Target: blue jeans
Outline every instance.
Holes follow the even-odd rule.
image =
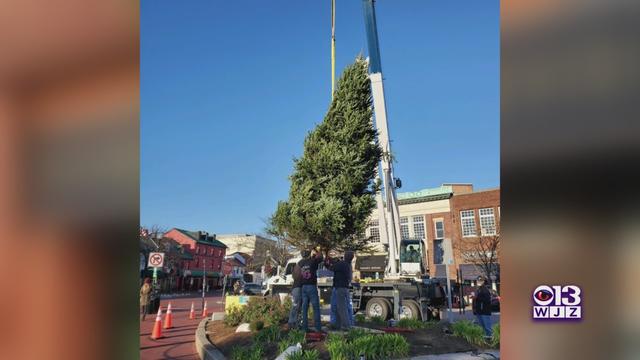
[[[485,333],[485,335],[489,337],[492,336],[491,317],[490,315],[476,315],[478,322],[483,329]]]
[[[334,288],[335,295],[336,299],[336,327],[343,329],[349,329],[351,326],[351,318],[349,315],[349,288]]]
[[[335,288],[332,288],[331,300],[331,304],[330,321],[331,325],[335,327],[337,326],[337,314],[336,293]],[[355,321],[353,311],[353,305],[350,296],[348,298],[348,314],[349,318],[350,326],[355,326]]]
[[[298,327],[299,323],[299,314],[300,312],[302,299],[301,294],[301,287],[297,287],[292,289],[291,293],[292,299],[292,305],[289,316],[288,324],[290,328]]]
[[[321,319],[319,299],[317,285],[303,285],[301,289],[302,295],[302,312],[303,318],[302,327],[304,331],[308,331],[308,316],[309,302],[313,306],[314,325],[317,332],[321,332]]]

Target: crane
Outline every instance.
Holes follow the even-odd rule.
[[[378,138],[383,154],[378,171],[378,175],[382,180],[382,191],[377,194],[377,206],[381,243],[388,243],[389,259],[387,266],[387,277],[394,277],[398,275],[398,264],[400,248],[401,234],[399,220],[399,214],[396,191],[396,187],[400,187],[400,181],[394,177],[391,148],[389,137],[383,79],[376,20],[374,0],[363,0],[364,19],[369,53],[369,67],[373,102],[375,125],[378,132]]]

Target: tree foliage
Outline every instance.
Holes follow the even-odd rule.
[[[334,97],[322,123],[305,137],[303,156],[294,160],[294,172],[290,177],[291,185],[288,200],[279,202],[276,210],[270,220],[270,232],[285,236],[290,243],[298,247],[320,246],[324,251],[352,249],[361,250],[366,247],[367,240],[364,236],[368,218],[375,206],[374,194],[377,189],[374,181],[376,170],[382,154],[372,122],[372,99],[366,61],[359,56],[354,63],[346,67],[338,82]]]
[[[476,237],[462,238],[456,246],[464,262],[469,264],[473,264],[480,269],[485,277],[491,281],[499,276],[499,269],[498,264],[499,262],[498,255],[500,244],[500,234],[494,235],[485,235]]]

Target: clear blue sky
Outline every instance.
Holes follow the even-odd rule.
[[[225,233],[260,232],[278,200],[287,198],[293,158],[302,154],[304,136],[323,118],[330,101],[330,0],[270,0],[199,1],[144,0],[141,7],[141,224]],[[403,192],[438,186],[444,182],[471,182],[478,189],[499,186],[499,1],[378,0],[376,8],[392,147],[397,158],[396,175],[403,180]],[[338,72],[360,52],[367,52],[361,0],[337,0],[337,68]]]

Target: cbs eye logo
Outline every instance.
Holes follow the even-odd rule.
[[[534,290],[532,295],[534,303],[532,315],[534,320],[549,320],[562,319],[577,320],[581,319],[581,290],[578,286],[572,285],[567,285],[563,286],[557,285],[552,286],[544,285],[540,285]]]

